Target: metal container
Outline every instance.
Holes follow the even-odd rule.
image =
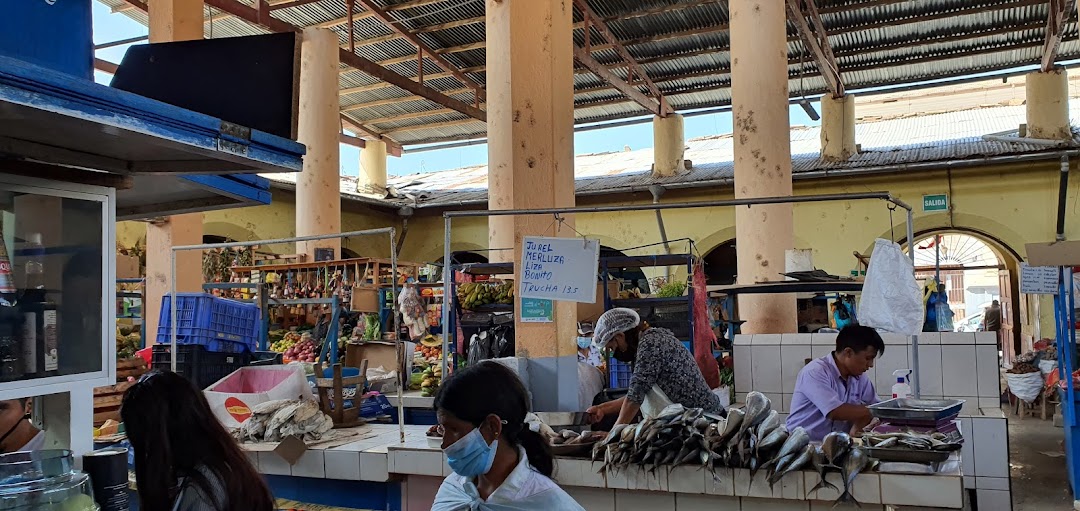
[[[922,421],[939,421],[957,415],[966,401],[953,399],[939,400],[928,400],[908,398],[896,398],[868,406],[869,410],[874,417],[884,420],[901,421],[905,420]]]
[[[931,464],[937,464],[948,460],[952,453],[943,451],[906,449],[902,448],[883,448],[863,447],[862,449],[872,458],[885,462],[901,462]]]

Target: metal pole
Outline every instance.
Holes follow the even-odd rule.
[[[444,216],[444,245],[443,268],[442,274],[444,291],[442,313],[442,349],[441,372],[443,382],[449,376],[447,364],[447,359],[449,355],[449,339],[452,334],[456,337],[456,331],[450,332],[450,322],[452,303],[452,286],[453,272],[451,262],[451,236],[452,220],[451,216]]]
[[[397,281],[398,277],[398,268],[395,229],[391,227],[389,232],[392,273],[391,286],[393,323],[394,333],[398,338],[396,343],[399,377],[399,383],[397,387],[398,411],[400,441],[403,445],[405,441],[404,407],[403,402],[403,389],[405,384],[410,381],[410,375],[404,374],[404,370],[406,366],[403,346],[404,342],[400,337],[400,320],[397,307],[398,295]]]
[[[176,250],[174,249],[171,253],[171,297],[170,301],[171,305],[171,329],[170,352],[170,370],[175,373],[177,369],[177,360],[178,356],[176,351],[178,330],[178,310],[177,281],[177,271]],[[195,375],[187,375],[192,378]]]
[[[919,353],[918,334],[911,336],[911,382],[913,394],[916,399],[921,397],[919,361]],[[913,225],[913,212],[911,208],[907,206],[906,211],[906,234],[909,247],[909,256],[913,269],[915,265],[915,251]]]

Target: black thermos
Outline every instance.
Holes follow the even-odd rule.
[[[128,449],[120,447],[111,447],[94,451],[83,456],[83,471],[88,474],[91,480],[95,500],[100,507],[102,511],[128,511],[129,507],[128,484]]]

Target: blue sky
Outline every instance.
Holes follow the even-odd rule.
[[[388,173],[397,175],[444,170],[487,163],[487,145],[471,146],[410,154],[388,159]],[[625,145],[633,149],[652,147],[652,131],[650,122],[636,125],[583,132],[575,134],[575,154],[622,151]],[[95,1],[93,7],[94,41],[99,44],[146,35],[148,31],[145,27],[122,14],[112,14],[107,6]],[[709,135],[729,133],[733,130],[731,113],[718,113],[685,118],[684,132],[687,139]],[[359,150],[351,146],[341,145],[341,165],[343,174],[356,176],[358,172]],[[115,63],[119,63],[129,45],[97,50],[97,57]],[[791,108],[791,125],[818,125],[817,121],[812,121],[799,106]],[[108,84],[112,76],[95,71],[95,78],[100,83]]]

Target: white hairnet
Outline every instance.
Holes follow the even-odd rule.
[[[609,342],[614,335],[627,331],[640,325],[641,320],[639,315],[636,311],[626,308],[614,308],[607,311],[600,316],[595,325],[593,333],[593,341],[595,346],[602,348]]]

